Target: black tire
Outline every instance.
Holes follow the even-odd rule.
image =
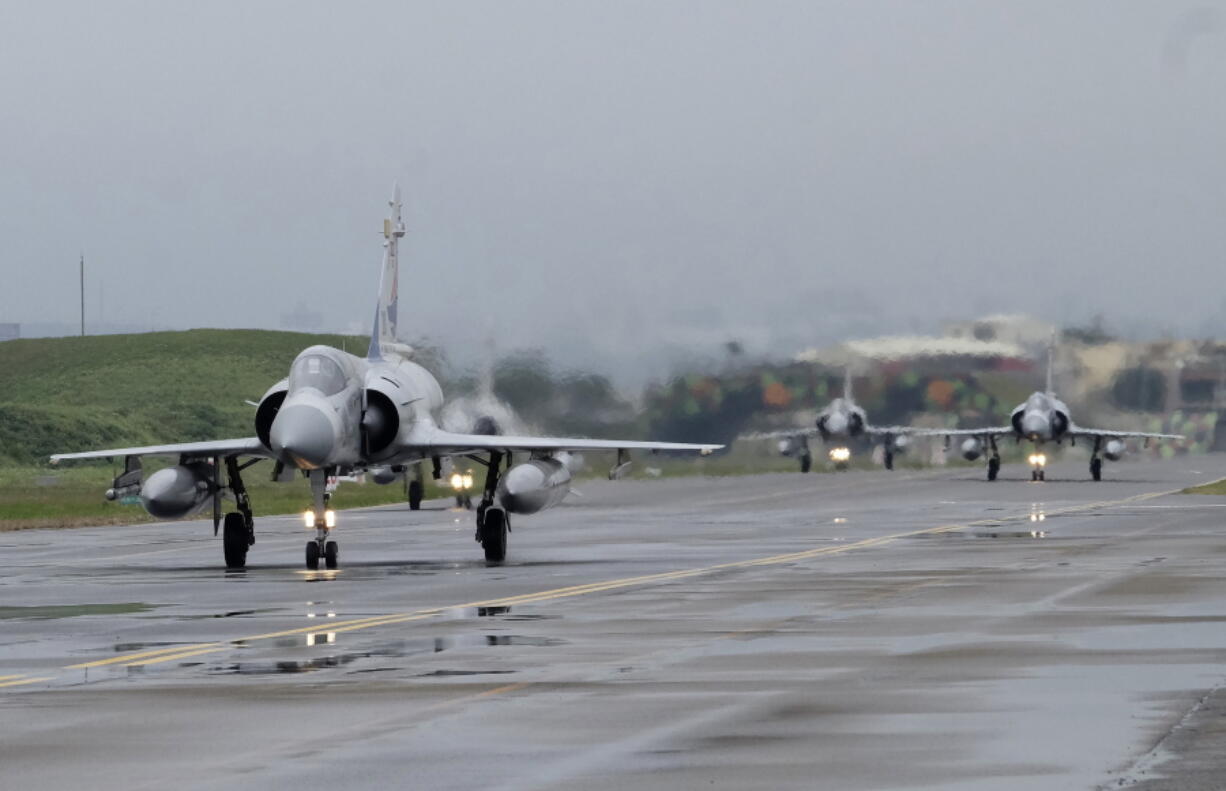
[[[1039,470],[1038,473],[1038,480],[1041,481],[1045,481],[1045,471],[1043,470]]]
[[[811,454],[805,453],[800,458],[800,473],[809,473],[812,466],[812,458]]]
[[[1094,481],[1101,481],[1102,477],[1102,461],[1099,457],[1091,460],[1090,465],[1090,471]]]
[[[227,569],[245,569],[247,553],[249,546],[249,533],[244,515],[237,512],[230,512],[225,515],[223,526],[223,552]]]
[[[994,459],[990,459],[988,463],[988,468],[987,477],[989,481],[996,481],[999,470],[1000,464],[998,460]]]
[[[413,480],[408,483],[408,493],[407,493],[410,510],[416,511],[420,509],[424,494],[424,485],[419,481]]]
[[[324,552],[325,568],[333,570],[338,568],[338,544],[334,541],[327,541],[325,545]]]
[[[894,454],[887,451],[884,455],[884,465],[886,470],[894,470]]]
[[[481,540],[487,562],[501,562],[505,560],[507,543],[507,521],[505,512],[500,508],[491,508],[486,511],[480,528]]]
[[[312,541],[307,544],[305,553],[306,563],[306,568],[313,571],[318,570],[319,566],[320,552],[318,542]]]

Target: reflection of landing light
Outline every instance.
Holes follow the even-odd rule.
[[[1045,538],[1047,534],[1045,531],[1031,531],[1029,535],[1033,538]]]
[[[1039,453],[1029,455],[1028,460],[1032,466],[1041,467],[1045,466],[1047,459],[1045,454]]]
[[[851,453],[849,448],[845,447],[837,447],[829,450],[829,456],[832,462],[845,462],[849,460]]]
[[[843,517],[836,517],[832,520],[834,524],[843,524],[847,522],[847,518]]]
[[[317,634],[305,634],[305,643],[308,648],[319,644],[324,644],[331,645],[336,643],[336,632],[329,632]]]
[[[335,580],[342,570],[337,569],[335,570],[320,570],[316,571],[308,570],[296,570],[295,573],[303,576],[304,580],[308,582],[325,581],[330,581]]]
[[[1046,517],[1043,507],[1039,504],[1032,504],[1029,519],[1030,522],[1040,522],[1045,521]]]

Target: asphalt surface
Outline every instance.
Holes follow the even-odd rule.
[[[1202,789],[1226,785],[1226,498],[1162,494],[1226,476],[1226,457],[1109,463],[1103,483],[1090,483],[1082,458],[1052,466],[1046,484],[1024,481],[1025,468],[1007,467],[996,484],[967,469],[583,483],[568,504],[539,516],[514,518],[507,564],[485,565],[467,511],[397,507],[341,512],[341,570],[307,572],[301,565],[307,533],[295,518],[261,519],[248,571],[227,573],[209,522],[0,534],[6,565],[0,580],[0,788],[480,788],[991,789],[1088,788]]]

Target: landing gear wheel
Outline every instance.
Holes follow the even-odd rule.
[[[223,530],[223,551],[227,569],[245,569],[250,534],[244,515],[238,512],[230,512],[225,515]]]
[[[306,568],[313,571],[319,569],[320,551],[319,544],[315,541],[310,541],[306,546]]]
[[[894,466],[894,453],[887,451],[884,455],[884,466],[886,470],[893,470]]]
[[[330,570],[338,569],[338,545],[336,541],[327,541],[324,548],[325,567]]]
[[[1039,470],[1037,474],[1038,476],[1038,480],[1041,481],[1045,481],[1045,471],[1043,470]]]
[[[996,481],[1000,466],[1000,460],[993,458],[988,460],[987,479],[990,481]]]
[[[506,513],[500,508],[490,508],[485,511],[484,516],[479,526],[480,539],[484,550],[485,557],[488,562],[501,562],[505,560],[507,543],[507,524]]]
[[[812,458],[811,454],[805,453],[800,458],[800,473],[809,473],[812,466]]]
[[[1098,458],[1093,458],[1090,463],[1090,472],[1094,481],[1101,481],[1102,477],[1102,459]]]
[[[408,483],[408,499],[410,510],[416,511],[420,509],[424,494],[424,487],[421,481],[413,480]]]

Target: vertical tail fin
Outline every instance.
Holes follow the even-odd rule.
[[[398,300],[398,241],[407,232],[401,217],[401,191],[397,183],[390,203],[391,217],[384,220],[384,254],[379,293],[371,335],[368,359],[382,359],[384,348],[396,344]]]

